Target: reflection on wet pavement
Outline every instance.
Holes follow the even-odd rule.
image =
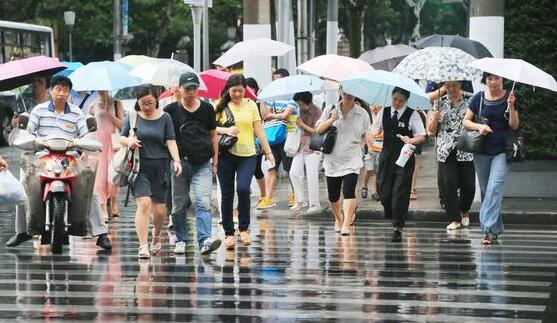
[[[442,228],[443,224],[422,224],[407,228],[402,245],[392,244],[388,238],[391,232],[387,222],[360,219],[350,236],[344,237],[334,234],[332,221],[328,216],[290,217],[285,210],[253,215],[252,227],[253,243],[250,247],[237,247],[234,253],[221,248],[210,257],[201,258],[195,245],[189,245],[185,256],[179,257],[169,253],[172,236],[165,238],[165,254],[146,261],[139,261],[131,208],[127,208],[120,218],[109,224],[114,247],[113,253],[103,253],[94,244],[95,240],[73,237],[64,255],[50,255],[48,248],[37,249],[30,241],[15,249],[0,246],[0,318],[8,320],[39,320],[50,319],[110,321],[117,320],[140,321],[267,321],[322,320],[477,322],[499,320],[503,322],[543,321],[554,281],[557,262],[557,238],[554,231],[518,228],[510,228],[503,237],[501,244],[487,248],[480,247],[478,227],[448,235]],[[3,211],[0,232],[4,243],[12,232],[11,212]],[[214,222],[216,232],[223,232]]]

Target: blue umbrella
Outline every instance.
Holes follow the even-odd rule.
[[[323,91],[323,86],[325,81],[317,77],[308,75],[296,75],[282,78],[274,81],[267,85],[263,91],[258,95],[258,99],[262,101],[287,100],[292,99],[295,94],[299,92],[308,92],[317,93]]]
[[[427,95],[421,87],[411,79],[395,73],[379,70],[376,70],[359,74],[345,79],[340,82],[343,91],[361,99],[371,104],[375,104],[383,106],[391,106],[391,95],[392,91],[395,87],[399,87],[410,92],[410,96],[406,105],[411,108],[430,109],[430,101]]]
[[[67,68],[53,75],[58,76],[63,76],[67,77],[71,74],[77,69],[82,66],[83,66],[83,64],[79,62],[67,62],[66,61],[62,62],[66,67]]]
[[[117,63],[110,61],[102,61],[100,62],[93,62],[79,68],[69,76],[73,84],[73,88],[77,91],[86,91],[99,90],[112,91],[127,87],[136,86],[142,84],[141,79],[127,74],[131,68],[126,65]]]

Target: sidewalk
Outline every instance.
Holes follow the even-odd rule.
[[[420,162],[418,180],[416,187],[418,199],[409,203],[409,221],[424,221],[447,222],[446,214],[439,204],[437,181],[437,162],[435,156],[434,146],[430,144],[424,148]],[[557,198],[536,198],[508,197],[503,199],[503,214],[505,223],[522,224],[557,224]],[[370,198],[373,192],[373,176],[370,182],[368,199],[362,199],[360,193],[360,185],[358,185],[356,195],[359,201],[357,217],[382,218],[383,210],[381,203]],[[288,178],[281,177],[276,194],[277,207],[281,209],[287,209],[286,203],[288,196]],[[320,193],[322,207],[328,206],[326,185],[324,174],[320,172]],[[480,204],[479,199],[472,204],[471,215],[472,222],[478,223],[478,213]],[[477,196],[479,196],[479,188],[477,188]],[[259,194],[255,190],[254,195]]]

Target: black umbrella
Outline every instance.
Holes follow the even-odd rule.
[[[451,47],[460,49],[476,58],[493,57],[493,56],[489,51],[482,43],[457,35],[436,35],[427,36],[416,41],[413,45],[421,49],[428,47],[436,46],[441,47]]]

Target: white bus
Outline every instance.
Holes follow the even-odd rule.
[[[54,40],[52,28],[45,26],[23,23],[0,20],[0,64],[14,60],[41,55],[54,57]]]

